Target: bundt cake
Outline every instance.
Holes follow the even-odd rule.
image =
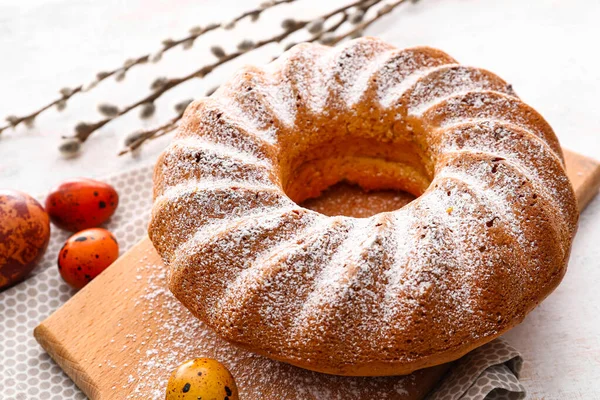
[[[264,68],[246,67],[210,97],[193,102],[187,109],[173,143],[162,154],[155,168],[154,205],[148,234],[170,270],[170,290],[195,315],[228,341],[257,353],[315,371],[344,375],[397,375],[454,360],[513,327],[558,285],[565,271],[578,218],[574,192],[565,173],[561,150],[554,132],[540,114],[520,100],[506,82],[484,69],[464,66],[439,50],[423,47],[400,50],[375,38],[363,38],[335,48],[301,43]],[[418,198],[400,209],[368,217],[326,216],[298,205],[341,181],[353,182],[365,190],[392,189],[407,191]]]

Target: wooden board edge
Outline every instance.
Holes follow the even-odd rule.
[[[100,399],[100,390],[93,382],[92,377],[87,374],[84,370],[79,367],[77,363],[67,349],[61,345],[52,332],[42,323],[35,328],[33,334],[35,339],[50,356],[73,381],[79,388],[91,398]]]
[[[580,214],[597,194],[600,187],[600,162],[592,158],[570,150],[563,150],[565,160],[567,176],[570,176],[571,182],[575,179],[579,180],[579,176],[583,176],[583,181],[581,181],[575,190]],[[572,171],[569,167],[576,169]]]
[[[106,279],[111,275],[111,271],[118,271],[110,268],[77,293],[58,309],[46,318],[37,326],[33,329],[33,336],[39,344],[84,393],[90,398],[97,399],[102,399],[101,390],[94,382],[93,378],[79,366],[75,359],[65,347],[61,343],[49,327],[58,317],[63,315],[71,309],[76,308],[80,298],[89,297],[89,293],[92,293],[96,285],[102,285],[104,279]],[[113,265],[124,261],[137,254],[145,254],[150,250],[155,251],[152,243],[147,235],[124,253]]]

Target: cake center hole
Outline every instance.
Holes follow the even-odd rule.
[[[393,211],[401,208],[416,198],[414,195],[407,192],[394,190],[376,190],[367,192],[355,184],[344,182],[340,182],[326,189],[319,197],[306,200],[300,205],[304,207],[328,216],[346,216],[360,218],[366,218],[379,213]]]
[[[421,195],[431,183],[432,175],[432,165],[419,146],[411,140],[398,139],[394,142],[383,142],[367,137],[346,137],[342,139],[335,138],[319,143],[308,143],[296,142],[284,150],[281,162],[281,180],[285,193],[299,205],[329,216],[341,215],[355,217],[369,217],[375,214],[399,209]]]

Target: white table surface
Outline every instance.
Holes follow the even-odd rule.
[[[374,26],[368,33],[383,38],[400,47],[423,44],[441,48],[462,62],[490,69],[511,83],[522,98],[543,114],[555,129],[563,146],[600,159],[600,114],[599,110],[600,78],[598,42],[600,35],[600,2],[587,0],[560,1],[556,0],[423,0],[416,5],[403,7]],[[0,0],[0,116],[27,112],[53,98],[59,88],[87,81],[99,70],[112,68],[131,56],[137,56],[156,49],[160,39],[183,36],[189,27],[232,17],[256,1],[87,0]],[[171,51],[160,64],[135,68],[123,83],[106,82],[90,93],[75,97],[63,114],[51,111],[39,119],[34,129],[10,131],[0,136],[0,186],[41,194],[64,178],[76,176],[101,176],[153,161],[168,140],[158,140],[143,149],[138,157],[115,157],[124,136],[135,129],[151,126],[173,115],[172,105],[182,99],[200,95],[244,63],[263,62],[278,52],[276,48],[268,48],[204,79],[191,82],[159,100],[157,116],[141,123],[135,113],[98,131],[86,144],[82,156],[72,160],[63,160],[56,150],[62,134],[70,133],[75,123],[82,120],[93,121],[101,117],[95,111],[96,103],[106,101],[124,106],[143,93],[154,78],[162,75],[177,76],[185,74],[208,60],[207,48],[214,43],[234,43],[231,39],[265,37],[292,8],[281,7],[279,11],[265,14],[262,25],[241,24],[239,33],[217,33],[200,41],[185,54],[179,49]],[[571,257],[570,268],[561,286],[518,327],[506,336],[525,356],[524,379],[532,399],[600,399],[600,198],[596,198],[583,214]],[[340,1],[299,0],[302,7],[294,6],[292,14],[299,18],[317,14],[320,10],[333,8]]]

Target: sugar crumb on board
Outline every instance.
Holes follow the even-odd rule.
[[[119,382],[114,382],[110,390],[122,392],[126,399],[163,399],[170,374],[178,365],[192,358],[207,357],[219,360],[231,371],[240,390],[240,398],[287,399],[291,400],[354,399],[374,398],[383,399],[402,399],[416,383],[414,374],[403,377],[342,377],[317,373],[268,359],[237,348],[216,337],[214,333],[188,312],[166,287],[166,274],[163,266],[142,262],[138,267],[138,273],[144,276],[146,284],[142,294],[132,305],[141,316],[134,332],[121,331],[121,335],[110,338],[110,343],[123,343],[120,353],[127,357],[118,357],[126,362],[119,364],[111,357],[101,362],[102,368],[121,369],[128,371]]]

